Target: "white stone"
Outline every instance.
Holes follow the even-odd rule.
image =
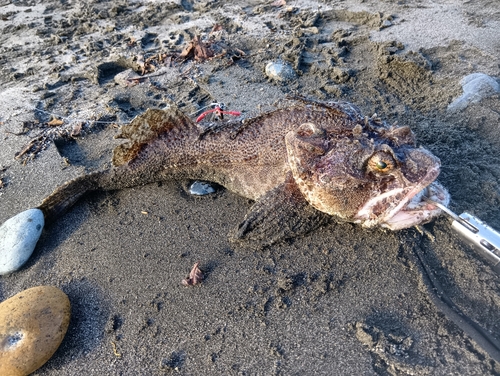
[[[30,209],[16,215],[8,220],[0,226],[0,275],[8,274],[17,270],[28,260],[32,253],[42,232],[44,224],[44,217],[43,212],[39,209]]]
[[[296,73],[290,64],[289,64],[280,60],[278,61],[268,63],[265,68],[265,72],[268,77],[276,81],[285,82],[293,80],[297,77]]]
[[[500,86],[494,78],[483,73],[473,73],[463,78],[460,83],[461,83],[463,90],[463,94],[452,102],[448,107],[448,111],[457,111],[465,109],[469,104],[478,102],[485,98],[500,92]]]
[[[392,22],[389,20],[384,20],[381,24],[380,28],[382,29],[385,28],[392,26]]]
[[[189,190],[192,195],[194,195],[201,196],[210,194],[215,192],[215,189],[209,184],[211,183],[200,181],[195,181],[191,186]]]

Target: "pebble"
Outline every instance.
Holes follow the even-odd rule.
[[[39,209],[29,209],[9,219],[0,226],[0,275],[5,275],[13,272],[19,269],[30,257],[42,232],[44,224],[44,217],[43,212]]]
[[[191,185],[189,190],[190,194],[195,195],[201,196],[210,194],[215,192],[215,190],[210,183],[201,181],[196,181]]]
[[[23,291],[0,303],[0,375],[23,376],[32,373],[48,361],[55,352],[63,340],[69,324],[71,311],[69,299],[65,293],[53,286],[38,286]]]
[[[291,65],[285,62],[281,61],[273,61],[275,62],[270,62],[266,65],[265,70],[266,75],[271,79],[282,82],[290,81],[297,78],[297,75]]]
[[[114,81],[119,85],[126,88],[127,87],[133,86],[137,84],[137,81],[133,81],[141,78],[141,76],[140,75],[136,73],[133,69],[128,69],[119,73],[114,76]]]
[[[392,22],[389,20],[385,20],[381,23],[380,28],[381,29],[382,29],[392,26]]]
[[[452,102],[448,107],[448,111],[457,111],[465,109],[470,104],[479,102],[484,98],[486,98],[500,92],[500,86],[494,78],[483,73],[473,73],[463,78],[460,83],[461,83],[463,90],[463,94]]]

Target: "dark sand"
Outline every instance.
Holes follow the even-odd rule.
[[[498,351],[486,352],[480,338],[470,335],[446,315],[446,306],[437,299],[428,275],[467,317],[485,329],[493,338],[500,338],[500,277],[453,235],[446,217],[424,226],[435,241],[413,229],[397,232],[366,230],[351,224],[332,224],[297,240],[257,252],[248,247],[233,247],[226,234],[241,221],[252,202],[221,189],[212,196],[196,198],[186,193],[187,181],[174,181],[130,189],[88,195],[53,225],[47,226],[29,262],[19,272],[0,278],[0,301],[34,285],[55,285],[68,294],[72,305],[72,318],[66,338],[52,359],[36,375],[204,375],[401,375],[500,374]],[[275,102],[294,92],[318,99],[352,101],[368,115],[376,112],[385,120],[411,126],[420,143],[440,157],[443,165],[440,180],[452,194],[451,208],[459,213],[468,210],[500,230],[500,99],[497,94],[453,115],[446,112],[447,105],[461,94],[460,78],[476,71],[500,77],[500,13],[497,1],[377,1],[291,2],[281,9],[268,2],[224,2],[161,1],[127,2],[118,0],[109,2],[1,1],[0,112],[0,222],[37,204],[62,182],[109,163],[117,128],[90,120],[126,122],[149,107],[160,107],[171,98],[188,114],[213,101],[222,101],[250,116],[272,108]],[[216,22],[224,27],[214,38],[224,39],[228,54],[205,63],[177,63],[163,74],[127,88],[116,85],[112,78],[139,55],[179,52],[197,31],[206,37]],[[267,62],[281,57],[301,72],[297,80],[286,85],[269,82],[263,72]],[[197,260],[207,277],[201,286],[187,288],[180,284]],[[34,107],[65,117],[62,126],[47,127],[50,116],[36,111]],[[19,160],[13,159],[32,139],[42,136],[39,142]],[[230,59],[233,47],[246,51],[244,59]],[[430,273],[424,272],[419,255],[425,262]]]

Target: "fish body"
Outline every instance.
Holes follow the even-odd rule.
[[[241,122],[223,124],[221,129],[206,129],[193,122],[175,109],[164,110],[148,110],[123,129],[121,137],[129,137],[133,139],[115,150],[113,160],[114,164],[120,166],[125,165],[126,169],[138,169],[147,164],[147,170],[156,170],[158,175],[153,180],[161,180],[176,176],[213,181],[240,195],[256,201],[273,188],[283,183],[290,169],[287,162],[287,154],[284,136],[295,127],[295,123],[302,123],[315,115],[300,108],[288,108],[273,112],[271,116],[267,115]],[[152,123],[168,124],[173,121],[173,128],[163,133],[152,135],[153,139],[142,145],[139,152],[136,139],[137,130],[145,122],[149,128]],[[169,116],[171,112],[176,112],[173,118]],[[315,116],[321,121],[321,113]],[[139,180],[145,178],[137,176]],[[145,184],[142,180],[138,184]]]
[[[47,220],[54,219],[64,212],[86,192],[93,190],[112,190],[141,185],[174,178],[200,179],[215,182],[240,195],[254,200],[255,204],[233,234],[234,239],[264,240],[269,243],[309,231],[333,217],[370,227],[381,226],[396,230],[428,221],[441,213],[438,208],[424,202],[420,197],[425,194],[446,205],[449,199],[447,191],[436,181],[440,166],[439,159],[423,148],[416,147],[414,135],[408,127],[389,127],[375,117],[364,118],[356,107],[346,103],[323,103],[301,99],[293,105],[241,121],[234,121],[206,128],[194,122],[172,105],[165,110],[150,109],[122,128],[120,137],[129,139],[114,150],[112,168],[83,176],[67,183],[55,190],[40,206]]]

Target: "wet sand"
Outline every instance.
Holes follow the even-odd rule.
[[[72,302],[72,317],[66,337],[56,354],[35,375],[161,375],[165,374],[262,375],[346,374],[485,375],[500,373],[498,351],[455,321],[436,293],[449,298],[465,317],[484,328],[493,339],[499,338],[500,277],[453,234],[448,220],[444,217],[424,226],[430,237],[412,229],[396,232],[363,229],[356,225],[333,223],[303,237],[259,251],[229,243],[226,234],[241,221],[252,203],[223,189],[210,196],[195,197],[187,193],[188,181],[174,181],[117,191],[89,194],[57,222],[46,227],[31,259],[20,271],[0,278],[0,301],[32,286],[51,285],[61,288]],[[322,100],[345,100],[357,104],[367,116],[375,112],[387,122],[410,125],[419,142],[442,160],[441,182],[452,194],[451,210],[473,213],[500,230],[499,95],[494,95],[453,114],[446,107],[461,94],[460,79],[479,71],[496,78],[500,76],[500,13],[495,2],[385,2],[352,0],[324,3],[295,1],[277,8],[269,2],[201,3],[184,2],[88,2],[84,5],[46,1],[0,3],[1,25],[0,96],[0,223],[27,208],[34,207],[64,181],[109,164],[118,129],[112,124],[124,124],[149,107],[161,107],[171,99],[187,114],[218,100],[248,116],[271,109],[288,94],[296,93]],[[191,61],[164,63],[164,73],[127,88],[116,84],[113,78],[127,67],[140,68],[141,57],[179,53],[197,32],[207,38],[215,23],[223,27],[211,36],[227,53],[204,63]],[[286,84],[269,81],[263,73],[266,63],[280,58],[292,64],[299,78]],[[180,283],[197,260],[207,277],[200,286],[186,287]],[[47,125],[54,114],[64,121],[62,125]],[[235,49],[246,52],[240,59]]]

